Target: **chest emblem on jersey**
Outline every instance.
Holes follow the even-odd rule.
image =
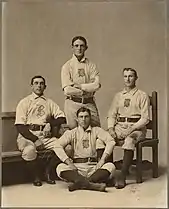
[[[89,146],[89,141],[90,140],[86,139],[82,141],[83,148],[88,148]]]
[[[128,99],[125,99],[124,102],[124,107],[129,107],[130,105],[130,101],[132,100]]]
[[[43,117],[41,116],[45,115],[44,107],[45,108],[43,105],[38,105],[37,107],[37,111],[36,116],[39,117]]]
[[[78,73],[79,77],[81,77],[85,76],[85,71],[82,67],[81,69],[78,69]]]

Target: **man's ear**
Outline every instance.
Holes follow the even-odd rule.
[[[85,50],[89,49],[88,48],[87,44],[86,46],[86,49]]]

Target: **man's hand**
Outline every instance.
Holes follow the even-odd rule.
[[[81,85],[79,84],[74,84],[74,86],[72,87],[74,87],[81,90]]]
[[[44,145],[42,141],[38,139],[39,140],[36,140],[34,144],[35,144],[37,151],[44,150],[45,149]]]
[[[124,133],[121,133],[121,137],[124,138],[126,138],[128,136],[134,131],[132,127],[131,127],[127,128],[127,129],[122,132]]]
[[[95,170],[97,170],[101,168],[105,163],[105,160],[101,158],[97,164],[96,165]]]
[[[72,160],[72,159],[69,158],[65,160],[65,163],[73,170],[77,170],[77,168],[74,164]]]
[[[115,139],[117,136],[113,127],[112,127],[108,129],[109,134]]]
[[[52,137],[51,136],[51,127],[50,123],[47,123],[44,128],[43,130],[43,134],[44,138]]]

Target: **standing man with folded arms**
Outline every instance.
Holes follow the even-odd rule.
[[[126,185],[126,177],[128,173],[129,168],[132,163],[134,152],[136,142],[140,140],[145,138],[146,134],[146,125],[149,121],[149,113],[150,105],[149,96],[144,92],[140,90],[136,87],[136,81],[138,77],[135,69],[129,68],[123,68],[124,86],[124,90],[116,94],[111,105],[108,115],[108,129],[110,134],[115,140],[118,145],[121,145],[124,150],[123,162],[121,172],[117,180],[115,187],[118,189],[124,188]]]
[[[19,134],[17,140],[17,144],[19,149],[22,153],[22,157],[25,161],[27,166],[29,169],[33,179],[33,184],[36,186],[41,186],[42,184],[40,177],[39,162],[38,163],[37,151],[47,149],[52,151],[58,138],[52,137],[51,132],[56,126],[59,130],[62,125],[66,123],[66,119],[64,113],[60,109],[58,105],[50,99],[46,98],[43,93],[46,88],[46,81],[42,76],[38,75],[39,76],[34,76],[31,80],[31,85],[32,93],[26,97],[21,100],[18,104],[16,110],[16,118],[15,125],[17,129]],[[46,182],[50,184],[55,184],[55,181],[51,179],[50,174],[52,167],[55,166],[55,163],[59,162],[57,157],[58,156],[54,155],[47,166],[45,172]]]
[[[73,54],[72,58],[65,63],[62,68],[61,72],[61,76],[62,88],[64,92],[65,98],[65,108],[64,108],[68,125],[72,129],[77,126],[76,115],[77,110],[81,107],[85,107],[91,110],[91,122],[92,126],[100,126],[100,122],[99,115],[95,102],[94,93],[101,87],[100,83],[99,74],[95,64],[91,62],[88,58],[85,57],[85,52],[88,48],[86,39],[81,36],[77,36],[72,39],[72,48]]]

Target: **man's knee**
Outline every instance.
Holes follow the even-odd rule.
[[[146,131],[137,130],[139,131],[134,131],[128,136],[130,137],[134,139],[136,140],[134,141],[138,141],[144,138],[145,138],[146,134]]]
[[[35,146],[29,145],[25,147],[22,152],[22,158],[27,161],[31,161],[35,159],[36,159],[37,155],[37,152]]]
[[[106,163],[102,166],[102,169],[105,169],[109,171],[112,176],[113,174],[114,176],[115,172],[116,169],[114,164],[110,162]]]
[[[134,150],[135,148],[135,144],[136,140],[134,138],[130,137],[126,137],[124,141],[124,143],[122,147],[124,149],[130,150]]]
[[[60,163],[56,168],[56,172],[58,177],[62,179],[60,175],[62,171],[65,171],[70,170],[69,166],[64,163]]]

